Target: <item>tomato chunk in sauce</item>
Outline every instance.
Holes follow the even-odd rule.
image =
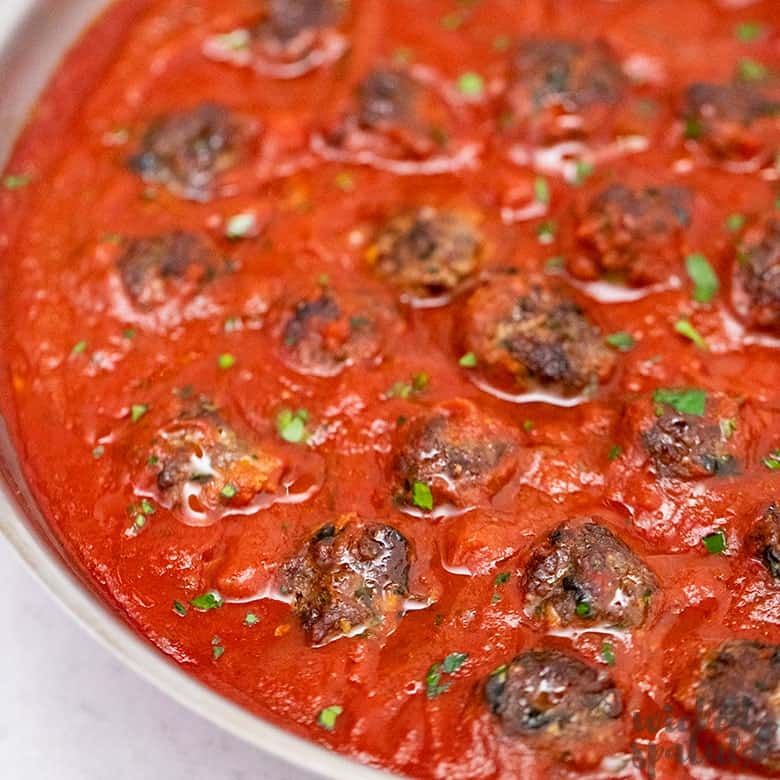
[[[0,404],[32,491],[69,557],[140,634],[199,679],[252,712],[347,756],[415,779],[774,777],[780,770],[780,24],[776,0],[190,0],[115,0],[67,55],[22,133],[0,181]]]

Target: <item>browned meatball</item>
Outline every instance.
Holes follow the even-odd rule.
[[[482,370],[503,380],[510,379],[519,390],[539,388],[570,394],[592,388],[608,378],[614,368],[615,354],[604,345],[600,331],[586,317],[579,305],[565,295],[554,282],[541,278],[529,279],[518,274],[497,276],[473,294],[466,305],[465,338],[466,350],[474,353]]]
[[[642,433],[642,442],[656,472],[661,476],[679,479],[692,479],[714,475],[734,474],[738,469],[738,462],[733,452],[733,443],[725,436],[721,422],[705,417],[677,412],[673,408],[663,405],[663,410],[652,426]]]
[[[693,671],[693,679],[677,689],[676,698],[695,718],[697,728],[719,742],[730,756],[736,756],[749,764],[773,770],[780,769],[780,738],[778,728],[780,721],[780,645],[744,640],[730,640],[713,649],[704,656],[699,667]]]
[[[696,83],[688,87],[683,114],[686,138],[697,143],[715,160],[729,162],[764,161],[771,158],[778,146],[780,103],[768,98],[751,85]]]
[[[192,200],[203,201],[211,197],[217,176],[234,166],[239,152],[240,134],[238,123],[225,107],[212,103],[203,103],[192,109],[164,116],[156,120],[150,127],[143,138],[139,152],[129,160],[131,168],[147,181],[163,184],[176,194]]]
[[[407,540],[394,527],[379,523],[365,523],[353,518],[346,518],[346,522],[338,526],[331,524],[322,527],[306,544],[300,553],[284,566],[282,588],[294,597],[294,606],[310,644],[317,646],[342,636],[352,635],[359,631],[376,627],[400,613],[403,599],[408,593],[408,584],[410,552]]]
[[[773,501],[757,521],[748,539],[748,546],[755,555],[761,559],[772,576],[780,581],[780,506]]]
[[[315,296],[299,300],[285,316],[281,332],[283,360],[292,368],[300,373],[324,377],[338,375],[345,367],[359,363],[369,363],[378,356],[382,343],[382,323],[388,314],[381,311],[380,305],[363,296],[340,296],[326,287]]]
[[[740,312],[750,326],[780,334],[780,219],[770,219],[753,234],[747,238],[745,244],[740,248],[736,273],[735,301]]]
[[[513,432],[494,419],[483,413],[470,401],[458,399],[440,404],[402,429],[403,440],[394,463],[400,501],[429,511],[444,502],[449,502],[461,508],[486,502],[510,478],[515,466],[516,440]]]
[[[511,66],[508,107],[537,140],[552,140],[572,133],[572,122],[560,122],[565,115],[579,115],[578,132],[585,132],[597,126],[623,97],[627,82],[616,54],[608,43],[602,40],[586,41],[551,38],[531,38],[521,42]]]
[[[369,249],[368,259],[375,267],[378,274],[386,278],[402,290],[417,297],[435,297],[455,289],[477,271],[483,246],[482,238],[471,220],[460,214],[424,207],[391,219],[381,231],[375,244]]]
[[[219,265],[223,264],[214,247],[196,235],[182,231],[135,239],[129,242],[117,262],[117,268],[127,294],[138,308],[148,310],[165,303],[175,297],[185,296],[198,290],[214,276]]]
[[[521,738],[538,747],[545,747],[569,756],[596,757],[619,732],[619,720],[623,707],[621,694],[607,673],[597,669],[569,654],[555,649],[537,649],[524,652],[507,665],[490,675],[485,687],[486,700],[507,734]]]
[[[268,0],[267,7],[267,17],[260,27],[258,32],[261,37],[270,39],[281,44],[288,44],[303,33],[329,26],[337,21],[342,9],[343,3],[338,0]]]
[[[657,587],[653,574],[626,544],[600,523],[586,519],[567,522],[557,527],[535,551],[525,569],[524,584],[527,604],[534,614],[541,616],[549,624],[565,626],[578,623],[615,625],[622,628],[640,626],[645,619],[649,602]]]
[[[159,430],[153,443],[149,466],[156,471],[156,485],[164,502],[171,506],[200,513],[218,508],[244,506],[261,493],[272,493],[278,488],[283,470],[283,463],[276,455],[241,439],[218,414],[214,406],[203,398],[188,405],[177,418]]]
[[[611,186],[596,196],[589,205],[579,224],[576,238],[585,254],[576,254],[567,267],[574,276],[591,280],[607,275],[620,277],[630,284],[638,286],[663,282],[678,269],[684,250],[684,231],[690,221],[691,199],[689,190],[676,186],[631,189],[618,184]]]

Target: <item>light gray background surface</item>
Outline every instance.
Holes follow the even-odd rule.
[[[181,707],[127,669],[72,621],[21,563],[4,540],[0,539],[0,598],[3,606],[0,627],[0,655],[3,671],[0,675],[0,779],[5,780],[248,780],[315,780],[314,775],[303,773],[262,754]]]

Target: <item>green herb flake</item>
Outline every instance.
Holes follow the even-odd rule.
[[[209,591],[197,596],[190,601],[191,606],[200,611],[208,611],[220,608],[224,605],[224,601],[219,594],[213,591]]]
[[[237,495],[238,491],[237,487],[232,483],[226,483],[220,491],[220,495],[227,500],[231,500],[233,498]]]
[[[475,99],[483,96],[485,88],[484,78],[479,74],[475,72],[467,72],[460,75],[457,82],[458,91],[467,98]]]
[[[442,664],[442,670],[448,674],[452,674],[462,666],[468,658],[468,654],[456,652],[446,656]]]
[[[674,328],[677,333],[692,341],[699,349],[708,350],[708,345],[706,341],[688,319],[680,319],[674,323]]]
[[[97,445],[92,451],[92,455],[95,460],[99,460],[103,457],[105,453],[105,449],[103,445]]]
[[[607,336],[605,340],[606,344],[621,352],[628,352],[635,346],[636,342],[633,336],[629,333],[625,331],[620,331]]]
[[[576,163],[575,169],[574,182],[577,185],[581,185],[593,174],[595,169],[593,163],[581,160]]]
[[[763,459],[763,465],[767,468],[773,471],[777,471],[780,470],[780,449],[776,449]]]
[[[354,180],[351,174],[345,171],[342,171],[335,176],[334,183],[337,188],[344,192],[353,192],[355,189],[355,185]]]
[[[591,614],[591,608],[590,604],[586,601],[580,601],[576,604],[575,611],[576,615],[583,618],[589,617]]]
[[[222,370],[228,370],[234,366],[236,362],[235,356],[229,353],[223,353],[218,357],[217,361],[218,367]]]
[[[431,511],[434,505],[433,497],[431,489],[426,483],[419,481],[414,481],[412,488],[412,501],[414,505],[424,510]]]
[[[175,600],[172,608],[174,613],[181,617],[185,617],[188,613],[188,609],[186,605],[179,601]]]
[[[696,140],[700,138],[703,131],[703,125],[700,119],[694,116],[690,116],[685,119],[684,128],[684,137],[688,140]]]
[[[427,698],[433,699],[448,691],[452,685],[452,681],[442,681],[443,675],[452,675],[463,665],[468,658],[468,654],[456,652],[450,654],[444,658],[442,662],[433,664],[428,670],[425,679]]]
[[[133,328],[128,328],[123,331],[122,336],[127,340],[133,340],[136,335],[136,330]]]
[[[741,22],[735,28],[734,33],[737,40],[742,43],[750,43],[755,41],[761,37],[764,31],[763,25],[757,22]]]
[[[225,650],[224,646],[222,646],[220,638],[218,636],[214,636],[211,641],[212,649],[212,654],[214,661],[218,660],[224,654]]]
[[[497,587],[504,585],[510,580],[511,574],[510,572],[503,572],[496,575],[494,581],[494,585]]]
[[[725,418],[720,420],[719,424],[722,438],[725,440],[730,440],[736,431],[738,423],[736,418]]]
[[[251,612],[247,612],[244,619],[243,624],[248,627],[256,626],[259,622],[259,618],[255,613]]]
[[[257,234],[257,218],[255,214],[250,212],[243,212],[230,217],[227,222],[225,228],[225,236],[231,240],[238,240],[253,237]]]
[[[144,404],[132,404],[130,411],[131,422],[135,423],[139,421],[146,415],[149,410],[148,405]]]
[[[700,303],[708,303],[714,298],[720,287],[719,279],[708,260],[702,253],[695,253],[687,256],[685,262],[688,275],[694,285],[693,299]]]
[[[531,432],[534,428],[534,422],[529,419],[524,420],[522,426],[525,432]]]
[[[622,448],[618,445],[613,445],[608,452],[607,457],[609,461],[615,461],[621,456],[622,452]]]
[[[545,262],[545,270],[548,272],[556,271],[563,268],[565,265],[565,259],[561,256],[554,256],[549,258]]]
[[[556,223],[552,221],[547,221],[540,224],[537,229],[537,238],[540,243],[545,245],[553,243],[556,233]]]
[[[613,644],[608,641],[603,641],[601,649],[601,657],[604,663],[610,666],[615,666],[616,658]]]
[[[4,189],[11,191],[22,189],[26,187],[31,182],[31,176],[27,174],[13,174],[5,176],[2,180],[2,184]]]
[[[706,393],[704,390],[692,388],[687,389],[667,388],[659,388],[654,391],[653,399],[656,404],[670,406],[676,411],[681,414],[690,414],[696,416],[703,416],[705,412],[706,402]]]
[[[334,731],[338,717],[343,713],[343,708],[338,705],[331,705],[321,710],[317,717],[317,724],[324,729],[330,732]]]
[[[738,61],[736,71],[738,79],[744,82],[752,82],[764,80],[768,75],[768,70],[765,65],[751,58],[744,58]]]
[[[739,232],[743,227],[746,221],[746,217],[740,213],[732,213],[726,219],[725,224],[727,231],[734,233]]]
[[[140,503],[140,510],[143,514],[147,516],[155,514],[156,508],[149,500],[143,499]]]
[[[466,368],[473,368],[477,366],[477,359],[476,355],[472,352],[468,352],[462,356],[459,360],[459,366]]]
[[[290,409],[284,409],[277,414],[276,423],[277,431],[283,440],[289,443],[297,444],[304,443],[309,436],[306,426],[309,416],[308,410],[302,409],[294,411]]]
[[[81,340],[72,347],[71,354],[75,355],[84,353],[86,351],[88,344],[86,340]]]
[[[547,179],[543,177],[537,177],[534,182],[534,197],[535,201],[544,205],[548,205],[550,202],[550,188]]]
[[[727,549],[725,533],[721,530],[705,535],[702,540],[703,545],[709,554],[722,554]]]

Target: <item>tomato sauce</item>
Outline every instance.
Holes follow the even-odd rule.
[[[633,0],[354,0],[350,3],[279,0],[118,0],[86,33],[59,68],[18,143],[0,187],[0,308],[8,382],[0,397],[33,491],[65,549],[137,631],[197,678],[260,716],[365,763],[417,778],[717,777],[771,774],[780,768],[780,649],[780,482],[779,40],[777,2]]]

